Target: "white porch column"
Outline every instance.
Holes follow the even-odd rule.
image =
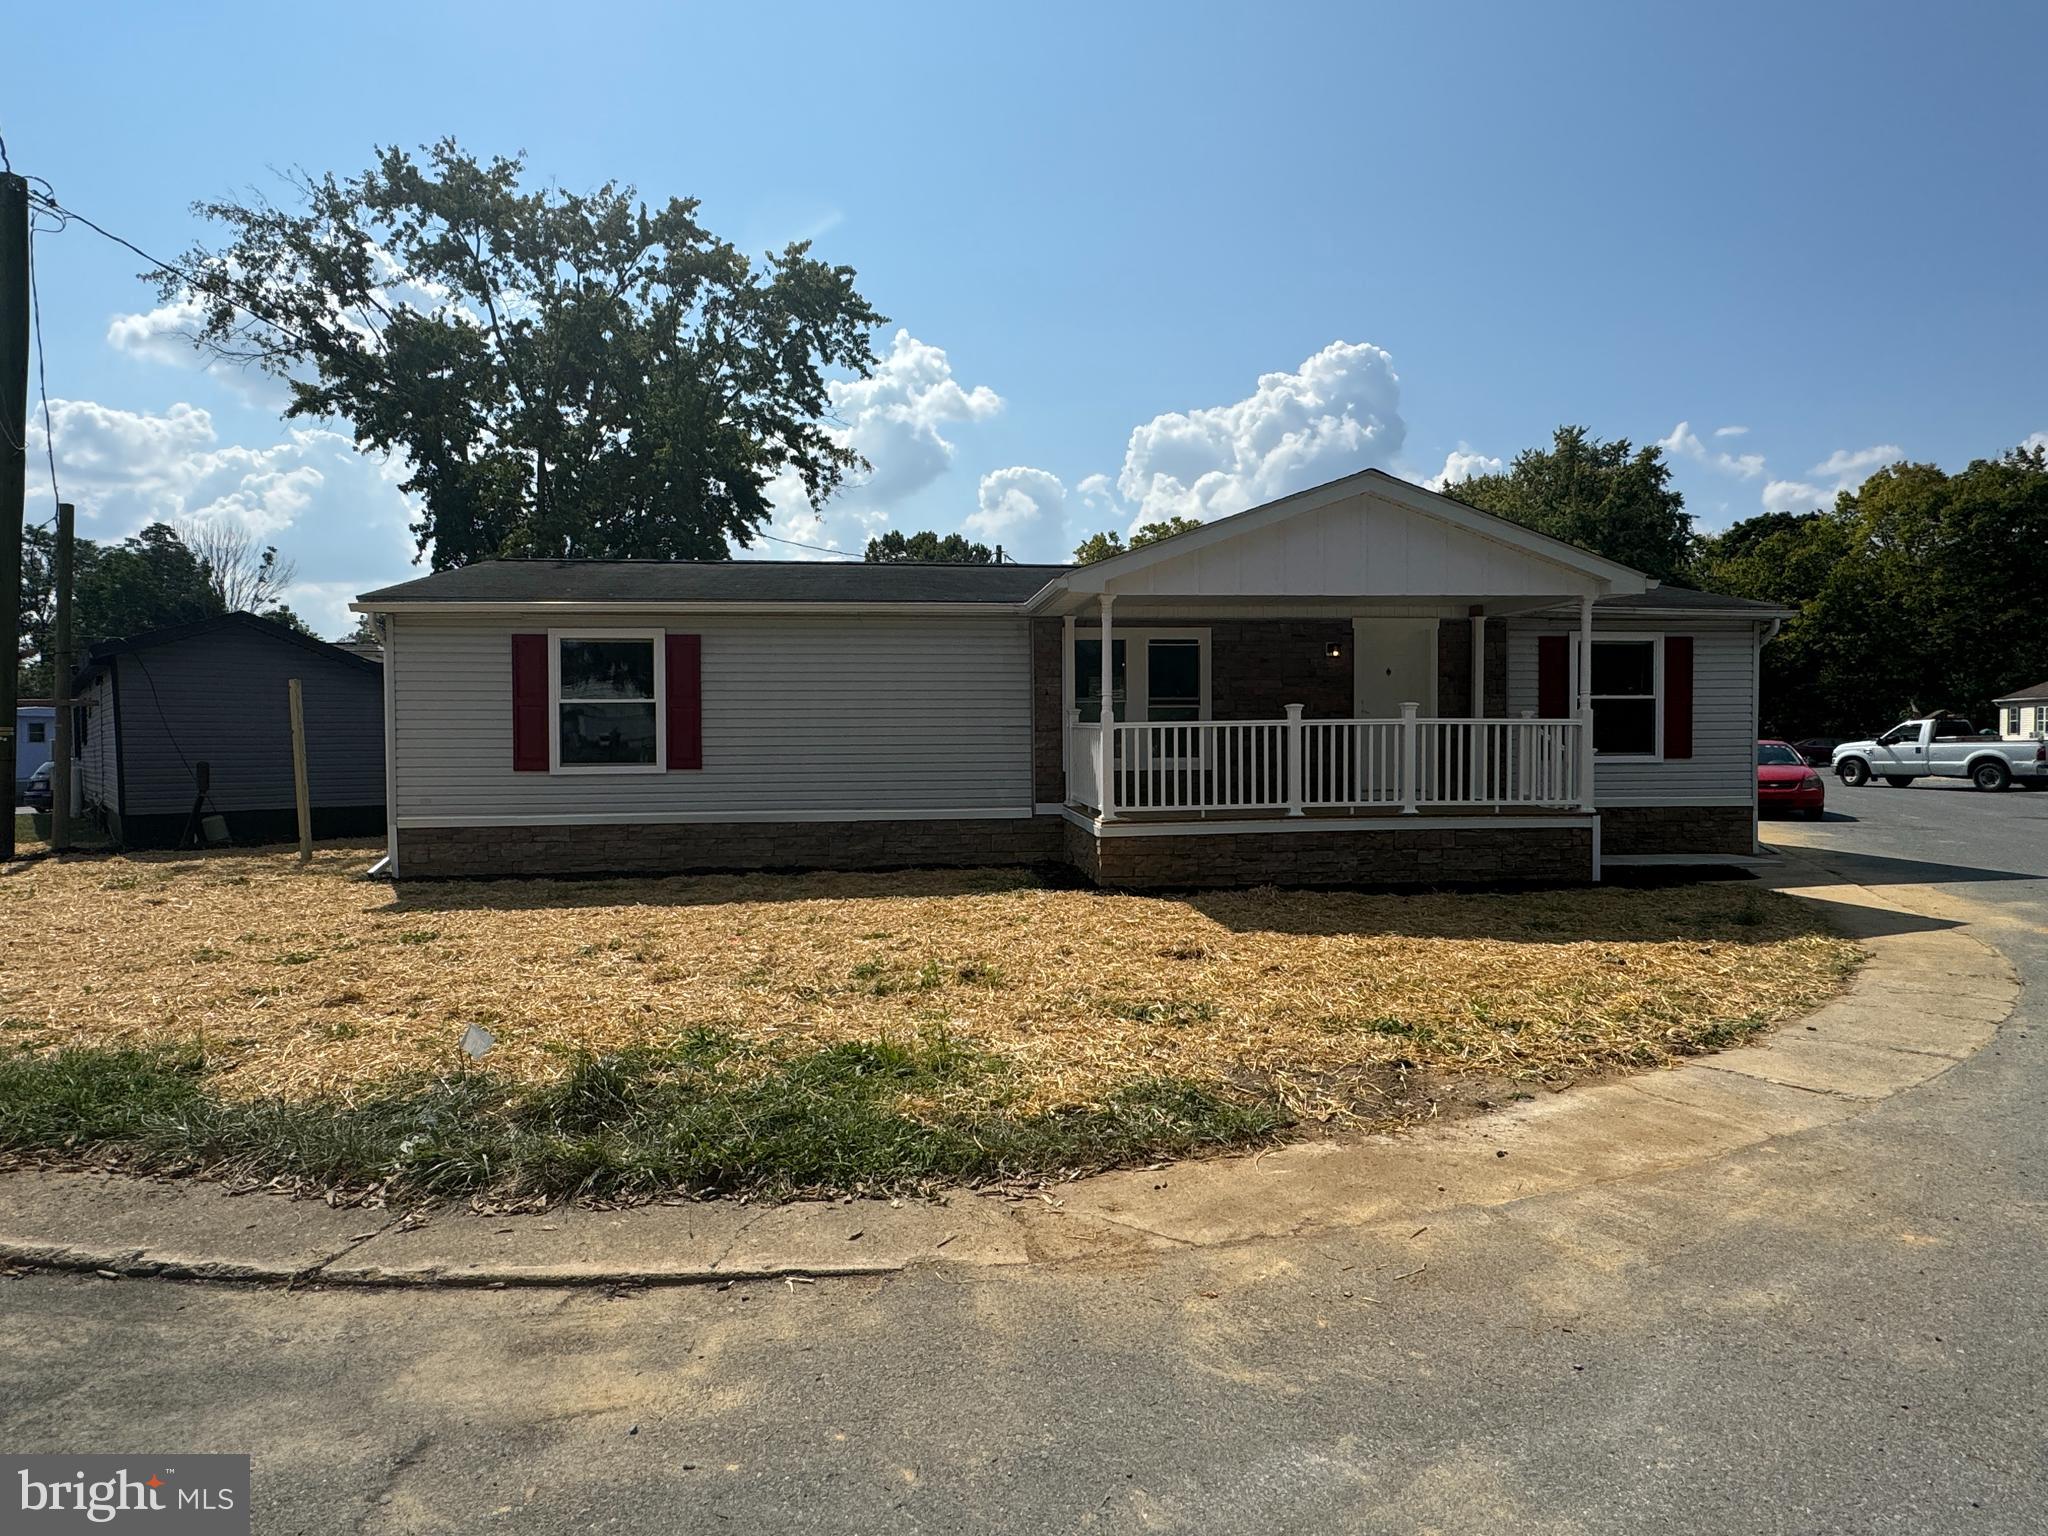
[[[1400,704],[1399,749],[1399,779],[1401,794],[1401,815],[1417,815],[1418,787],[1421,770],[1417,721],[1420,703],[1411,701]]]
[[[1590,686],[1591,681],[1593,634],[1593,597],[1583,596],[1580,605],[1580,625],[1575,714],[1580,723],[1579,799],[1581,811],[1591,812],[1594,808],[1594,774],[1593,725]]]
[[[1303,705],[1298,702],[1285,705],[1286,776],[1287,816],[1304,816],[1304,758]]]
[[[1074,674],[1076,616],[1070,613],[1062,619],[1061,677],[1062,681],[1061,717],[1063,725],[1063,803],[1074,803],[1073,782],[1074,773],[1072,757],[1078,719],[1075,703],[1076,681]]]
[[[1482,612],[1474,612],[1468,617],[1471,649],[1469,718],[1475,723],[1468,727],[1468,799],[1477,802],[1489,798],[1491,789],[1488,769],[1490,748],[1486,729],[1476,723],[1486,717],[1485,690],[1485,620]]]
[[[1100,819],[1105,822],[1115,820],[1113,674],[1112,595],[1106,592],[1099,597],[1101,658],[1100,663],[1100,756],[1099,777]]]
[[[1473,720],[1485,718],[1485,662],[1484,649],[1485,619],[1482,613],[1473,613],[1469,619],[1471,642],[1471,666],[1470,670],[1471,704],[1469,715]]]

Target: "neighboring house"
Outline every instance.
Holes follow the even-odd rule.
[[[1631,569],[1373,470],[1084,566],[526,561],[476,563],[363,595],[354,607],[384,620],[391,872],[404,876],[1065,862],[1102,884],[1130,886],[1594,878],[1606,853],[1750,854],[1754,849],[1758,653],[1785,610],[1659,586]],[[1114,701],[1108,742],[1099,717],[1105,692]]]
[[[48,700],[24,699],[18,702],[15,741],[14,789],[18,800],[36,769],[50,760],[55,739],[54,708]]]
[[[380,665],[264,618],[235,613],[94,646],[75,680],[74,753],[85,811],[126,847],[175,846],[187,831],[205,777],[202,814],[221,816],[238,843],[288,840],[296,837],[296,807],[288,703],[288,679],[301,679],[313,829],[317,837],[375,834],[384,830],[383,703]]]
[[[1994,700],[1997,717],[1996,727],[2006,738],[2048,737],[2048,681]]]

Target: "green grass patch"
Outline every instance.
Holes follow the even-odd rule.
[[[1133,1022],[1177,1028],[1186,1028],[1210,1023],[1215,1019],[1217,1010],[1212,1002],[1201,999],[1164,998],[1160,999],[1109,999],[1103,1005],[1113,1015]]]
[[[542,1086],[516,1086],[485,1072],[360,1088],[349,1101],[222,1100],[209,1091],[198,1049],[74,1049],[0,1059],[0,1152],[90,1160],[118,1153],[128,1166],[156,1171],[278,1177],[347,1190],[387,1181],[394,1194],[639,1197],[671,1192],[770,1195],[906,1192],[941,1184],[1090,1170],[1264,1142],[1290,1121],[1278,1103],[1235,1100],[1194,1082],[1155,1077],[1130,1083],[1097,1104],[1048,1113],[1019,1111],[1009,1065],[978,1047],[934,1031],[911,1043],[866,1040],[780,1058],[715,1031],[699,1031],[667,1049],[575,1056],[566,1075]]]

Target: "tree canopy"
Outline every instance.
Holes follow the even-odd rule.
[[[1688,583],[1693,575],[1695,546],[1691,515],[1685,513],[1682,494],[1670,486],[1670,468],[1656,444],[1636,449],[1625,438],[1602,443],[1582,427],[1566,425],[1555,429],[1552,447],[1524,449],[1505,473],[1478,476],[1442,487],[1445,495],[1633,567],[1661,580]]]
[[[1770,513],[1740,522],[1702,545],[1701,583],[1712,590],[1777,602],[1799,611],[1764,652],[1763,711],[1766,730],[1792,734],[1863,734],[1912,715],[1952,709],[1985,726],[1993,723],[1992,699],[2048,679],[2048,633],[2039,622],[2041,562],[2048,557],[2048,456],[2037,446],[1974,462],[1955,475],[1930,464],[1901,463],[1880,471],[1827,509],[1803,514]]]
[[[209,617],[224,611],[207,568],[169,525],[157,523],[118,543],[104,544],[80,537],[73,542],[73,644],[79,658],[94,644]],[[21,692],[26,695],[47,695],[53,686],[50,660],[54,629],[54,533],[46,527],[23,528]]]
[[[971,541],[958,532],[941,535],[929,530],[908,535],[892,530],[869,540],[863,557],[866,563],[901,563],[908,562],[982,564],[993,563],[995,556],[989,545]]]
[[[420,153],[383,148],[360,176],[297,177],[298,209],[262,201],[201,203],[195,211],[226,228],[225,244],[196,246],[159,285],[166,300],[197,303],[199,348],[273,373],[289,386],[288,417],[341,418],[365,450],[403,453],[421,512],[412,532],[438,569],[494,556],[723,558],[770,520],[770,482],[794,482],[815,507],[864,461],[829,427],[827,372],[871,373],[873,329],[886,322],[855,289],[853,269],[816,260],[801,241],[757,263],[698,223],[696,199],[675,198],[650,209],[631,186],[609,181],[589,194],[523,187],[523,159],[477,159],[446,138]]]
[[[1203,526],[1199,519],[1175,515],[1165,519],[1142,524],[1134,531],[1127,547],[1122,535],[1113,529],[1089,535],[1074,551],[1076,563],[1090,564],[1160,540]]]

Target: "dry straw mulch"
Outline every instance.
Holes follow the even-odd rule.
[[[1794,900],[1729,883],[1656,890],[1592,888],[1511,894],[1372,895],[1262,890],[1165,899],[1048,888],[1012,871],[387,885],[360,879],[379,849],[323,847],[307,870],[287,851],[135,856],[13,866],[0,882],[0,1048],[200,1041],[224,1094],[347,1097],[401,1074],[454,1070],[458,1037],[473,1022],[497,1035],[488,1069],[527,1081],[558,1074],[573,1051],[664,1044],[703,1026],[792,1053],[847,1039],[909,1038],[938,1028],[985,1045],[1015,1065],[1027,1108],[1090,1103],[1137,1077],[1170,1076],[1280,1096],[1307,1116],[1346,1116],[1394,1072],[1550,1081],[1687,1054],[1808,1011],[1839,987],[1859,953]]]

